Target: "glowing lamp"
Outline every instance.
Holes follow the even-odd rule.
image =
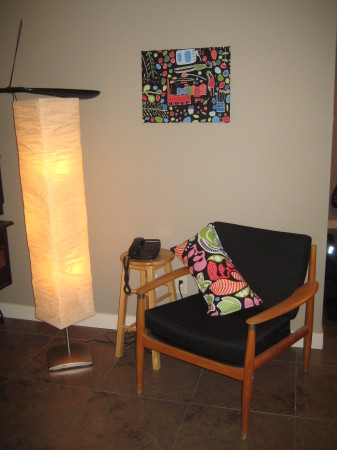
[[[30,254],[32,280],[37,318],[61,329],[91,316],[95,314],[93,296],[87,226],[87,220],[83,172],[78,98],[38,98],[31,100],[15,101],[13,104],[19,159],[20,174],[28,245]],[[65,361],[61,368],[72,367],[67,328],[66,330],[69,362]]]

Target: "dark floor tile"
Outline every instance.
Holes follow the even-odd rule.
[[[263,412],[268,412],[280,414],[294,414],[295,404],[295,387],[296,365],[295,363],[276,361],[271,361],[266,365],[255,372],[253,389],[252,410]],[[241,409],[241,396],[242,382],[207,371],[204,371],[193,399],[193,403],[206,404]]]
[[[111,368],[115,363],[115,346],[111,344],[106,344],[93,342],[89,344],[92,354],[93,366],[75,369],[58,371],[52,372],[48,371],[47,354],[49,349],[61,345],[66,351],[66,339],[54,338],[44,349],[33,357],[26,366],[25,366],[15,375],[19,378],[31,380],[35,380],[66,385],[93,389],[98,386]],[[70,338],[70,350],[72,343],[79,343]]]
[[[332,320],[332,318],[329,318],[327,312],[326,313],[326,309],[324,306],[323,311],[323,318],[322,322],[324,333],[327,328],[337,328],[337,320]]]
[[[296,418],[296,429],[295,450],[306,450],[308,449],[313,450],[335,450],[337,441],[337,422],[329,422]]]
[[[337,366],[337,354],[336,350],[337,336],[337,327],[324,327],[323,350],[311,349],[310,361],[310,365],[322,365],[320,364],[328,365],[332,365]],[[303,362],[303,351],[299,348],[295,348],[297,353],[299,362]]]
[[[143,397],[151,397],[161,399],[185,402],[190,401],[198,381],[202,369],[189,364],[169,357],[165,355],[161,355],[161,370],[153,370],[152,365],[152,356],[151,352],[145,351],[143,393]],[[98,388],[105,391],[135,395],[136,393],[136,373],[135,352],[135,348],[129,348],[117,362]]]
[[[337,354],[336,350],[337,336],[337,326],[335,327],[326,327],[324,332],[323,351],[319,352],[320,354],[320,358],[323,364],[333,365],[337,366]]]
[[[54,336],[58,334],[60,330],[44,322],[38,320],[34,321],[28,320],[24,320],[12,318],[5,318],[5,324],[2,326],[0,326],[0,332],[5,331],[29,333],[40,334],[50,336]]]
[[[79,416],[74,422],[69,430],[58,442],[54,450],[76,450],[97,449],[101,450],[108,449],[129,450],[136,449],[163,450],[172,448],[187,408],[185,404],[140,398],[133,396],[128,396],[104,393],[95,393]]]
[[[337,367],[331,366],[315,365],[311,365],[310,370],[306,373],[300,368],[298,372],[297,384],[296,415],[300,417],[311,418],[332,421],[337,421]]]
[[[296,362],[297,360],[297,353],[295,348],[289,347],[291,348],[288,348],[282,352],[274,358],[274,361],[281,361]]]
[[[65,387],[20,380],[8,379],[0,385],[0,428],[1,444],[4,448],[25,450],[38,449],[49,449],[69,427],[74,417],[82,408],[92,394],[89,390],[69,389]]]
[[[122,358],[117,358],[115,363],[113,367],[98,387],[101,391],[113,393],[136,395],[136,375],[135,352],[135,348],[131,348],[124,351]]]
[[[241,409],[241,392],[242,384],[241,382],[207,370],[203,370],[201,377],[194,395],[192,399],[192,403],[238,409]]]
[[[267,414],[251,413],[248,436],[244,441],[240,437],[241,417],[240,411],[222,408],[192,405],[189,409],[176,443],[175,450],[184,450],[191,449],[196,450],[213,449],[211,450],[258,449],[278,449],[282,450],[293,449],[294,431],[294,419],[290,417]]]
[[[175,401],[187,402],[191,400],[202,372],[202,369],[190,364],[170,357],[165,355],[161,355],[161,368],[158,372],[152,369],[152,365],[151,354],[148,363],[144,369],[144,373],[143,396],[151,397]]]
[[[0,375],[7,376],[12,376],[21,368],[28,364],[31,359],[46,346],[48,342],[52,339],[51,337],[37,334],[16,333],[4,331],[0,333]]]
[[[5,327],[0,327],[0,449],[90,449],[197,449],[278,449],[323,449],[335,448],[337,424],[336,384],[337,376],[337,359],[335,350],[337,339],[337,323],[324,322],[324,350],[313,350],[308,374],[303,373],[302,349],[296,348],[288,349],[255,373],[252,408],[248,438],[242,442],[240,435],[241,382],[230,379],[162,355],[160,371],[153,371],[151,353],[145,352],[144,388],[142,397],[136,396],[135,344],[129,341],[123,357],[118,360],[114,357],[116,332],[110,330],[75,326],[69,327],[70,342],[89,341],[92,350],[94,365],[89,368],[50,373],[47,366],[47,348],[61,342],[65,345],[64,332],[42,322],[6,319]],[[97,342],[112,340],[107,344]],[[298,406],[294,411],[295,398]]]
[[[310,358],[309,369],[310,371],[310,366],[314,364],[323,364],[323,358],[322,351],[317,349],[311,349]],[[296,350],[298,357],[298,362],[303,363],[303,349],[299,348],[294,349]]]
[[[253,391],[252,410],[263,412],[269,412],[279,414],[286,414],[293,415],[295,411],[295,392],[296,370],[296,363],[292,362],[283,362],[274,360],[269,362],[263,367],[255,372]]]

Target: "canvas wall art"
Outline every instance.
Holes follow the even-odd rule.
[[[193,122],[206,123],[228,123],[230,119],[230,71],[231,53],[230,46],[222,47],[192,48],[186,49],[164,50],[142,51],[142,105],[143,123],[189,123]]]

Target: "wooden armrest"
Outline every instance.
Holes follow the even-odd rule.
[[[317,281],[309,281],[294,291],[292,295],[283,301],[267,310],[260,313],[246,320],[247,325],[256,325],[262,323],[280,316],[285,314],[297,308],[308,301],[315,295],[317,291],[319,286]]]
[[[157,288],[160,286],[164,285],[173,280],[181,277],[185,275],[190,273],[188,268],[184,267],[183,268],[177,269],[171,272],[167,273],[148,283],[134,290],[133,289],[131,293],[139,295],[148,293],[148,292]]]

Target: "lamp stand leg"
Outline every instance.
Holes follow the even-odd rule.
[[[65,328],[67,346],[59,346],[51,348],[48,352],[47,358],[48,360],[48,370],[50,371],[67,370],[76,368],[85,367],[93,365],[92,357],[90,348],[89,344],[81,343],[72,344],[70,348],[70,343],[69,339],[68,328]]]

